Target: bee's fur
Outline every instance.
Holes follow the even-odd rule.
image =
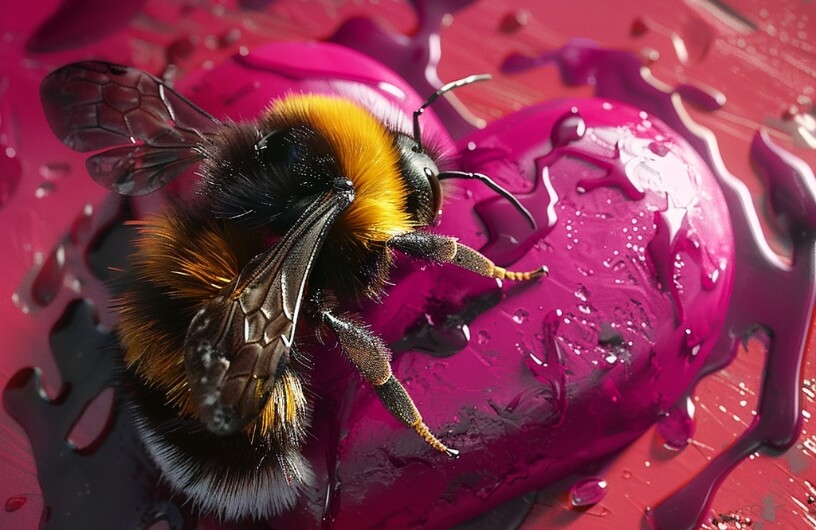
[[[294,371],[288,369],[286,374],[277,381],[273,397],[279,409],[289,407],[298,420],[284,422],[275,436],[260,439],[251,435],[223,437],[210,433],[199,423],[179,415],[167,405],[167,400],[161,389],[149,386],[143,381],[130,375],[124,377],[126,391],[139,398],[128,402],[135,425],[150,457],[163,472],[164,479],[177,491],[183,491],[192,505],[203,512],[210,513],[223,520],[243,519],[248,517],[258,519],[266,518],[292,508],[303,489],[315,482],[311,468],[300,452],[300,443],[310,416],[309,408],[286,399],[287,394],[302,394],[302,384]],[[297,431],[289,441],[282,431]]]
[[[263,246],[261,232],[238,231],[234,225],[210,217],[206,211],[175,204],[164,215],[139,223],[140,234],[130,266],[130,273],[118,282],[122,293],[115,304],[120,316],[118,330],[130,376],[126,389],[132,397],[132,412],[147,449],[171,485],[187,494],[197,507],[227,519],[243,517],[264,517],[292,507],[299,490],[311,481],[311,470],[299,452],[311,415],[296,353],[275,385],[271,396],[259,417],[246,428],[243,436],[222,437],[209,433],[195,418],[196,405],[190,400],[182,353],[186,327],[202,300],[212,296],[235,276]]]
[[[356,197],[350,207],[335,223],[310,279],[310,285],[334,291],[343,300],[379,299],[391,265],[391,254],[384,244],[390,237],[414,230],[418,224],[408,207],[406,184],[400,175],[400,161],[393,134],[382,122],[358,105],[342,99],[311,95],[290,97],[275,103],[258,124],[241,124],[224,127],[214,142],[205,148],[203,167],[203,194],[210,200],[213,214],[247,227],[262,226],[281,234],[292,225],[320,191],[331,185],[331,179],[340,176],[352,180]],[[284,149],[277,142],[264,149],[255,148],[272,131],[282,131],[288,138]]]
[[[239,231],[236,227],[212,218],[204,211],[177,204],[169,206],[165,214],[137,223],[139,233],[131,259],[128,273],[117,281],[117,290],[121,292],[113,305],[119,315],[118,330],[127,365],[150,384],[164,389],[168,400],[184,414],[193,414],[196,406],[189,402],[182,350],[187,327],[201,302],[213,296],[239,273],[241,269],[261,248],[261,236]]]
[[[545,267],[526,272],[509,271],[453,238],[421,230],[433,223],[441,207],[444,178],[477,178],[507,198],[532,222],[533,218],[515,198],[484,174],[439,170],[439,150],[424,148],[418,121],[424,109],[445,92],[487,77],[474,75],[443,86],[414,112],[412,134],[405,131],[404,117],[393,121],[375,108],[340,98],[314,95],[291,95],[273,103],[256,123],[222,123],[177,93],[162,80],[133,68],[91,60],[67,65],[46,76],[40,89],[51,130],[68,146],[83,151],[107,149],[87,159],[90,176],[117,193],[138,195],[153,192],[200,160],[200,200],[171,203],[162,214],[138,223],[139,234],[127,271],[118,279],[116,308],[124,365],[122,386],[144,444],[169,483],[199,509],[227,520],[264,518],[292,507],[314,477],[300,450],[312,415],[307,387],[309,358],[299,349],[327,328],[394,418],[415,431],[432,448],[451,457],[459,453],[435,437],[390,367],[391,353],[384,341],[348,309],[362,300],[376,300],[383,294],[394,250],[435,262],[452,264],[488,277],[531,280],[547,272]],[[98,98],[100,87],[115,86],[112,97]],[[135,121],[120,108],[138,106]]]
[[[196,420],[196,404],[191,400],[183,353],[186,329],[201,304],[215,295],[240,274],[249,261],[287,232],[318,193],[323,192],[339,174],[352,181],[357,198],[334,224],[310,275],[309,289],[325,291],[343,301],[379,298],[393,258],[385,243],[391,236],[413,230],[417,223],[409,211],[392,132],[362,108],[340,99],[306,96],[279,101],[258,124],[228,124],[203,148],[201,200],[194,204],[171,204],[163,214],[139,223],[139,234],[128,273],[120,282],[121,294],[115,305],[120,317],[118,329],[130,375],[136,423],[149,453],[174,488],[185,492],[196,506],[228,520],[246,517],[260,518],[289,509],[298,497],[298,490],[311,482],[311,470],[299,452],[311,414],[296,353],[280,375],[261,414],[244,429],[243,435],[223,437],[210,433]],[[285,131],[286,143],[262,142],[264,136],[275,130]]]

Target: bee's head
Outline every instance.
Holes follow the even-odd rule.
[[[406,185],[408,210],[419,226],[427,226],[433,223],[440,213],[442,201],[442,191],[440,181],[438,177],[440,172],[433,157],[427,152],[412,138],[406,135],[399,135],[396,142],[400,158],[400,171]]]
[[[413,114],[413,136],[402,134],[398,135],[396,142],[400,158],[400,170],[408,192],[407,203],[408,211],[420,226],[427,226],[433,223],[441,212],[442,196],[441,180],[458,178],[479,180],[510,201],[535,229],[536,224],[530,212],[510,193],[486,175],[479,173],[456,171],[440,171],[435,161],[435,157],[423,147],[419,118],[427,107],[446,92],[475,82],[490,79],[490,75],[483,74],[471,76],[446,84],[430,96]]]

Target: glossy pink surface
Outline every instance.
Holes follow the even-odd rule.
[[[414,455],[422,445],[397,430],[387,437],[398,458],[382,459],[380,436],[391,422],[373,400],[353,406],[348,435],[341,444],[339,527],[353,527],[362,517],[387,520],[386,526],[396,528],[420,524],[443,528],[457,521],[456,513],[478,513],[481,507],[551,483],[631,441],[672,405],[694,378],[716,339],[730,290],[732,254],[730,225],[721,196],[708,170],[684,142],[656,121],[633,109],[597,100],[568,100],[525,109],[463,139],[458,163],[467,170],[480,170],[513,185],[540,225],[533,233],[510,207],[473,186],[452,193],[438,231],[462,236],[463,241],[480,247],[487,238],[486,252],[523,271],[547,262],[551,276],[532,285],[504,285],[501,292],[484,282],[484,288],[456,269],[413,271],[401,278],[378,314],[394,315],[389,327],[406,317],[405,306],[418,311],[417,321],[446,322],[440,307],[460,315],[459,332],[471,338],[458,354],[440,359],[406,351],[395,362],[396,370],[420,404],[430,425],[443,425],[450,434],[444,438],[464,453],[456,463]],[[387,492],[410,491],[411,507],[370,502],[372,482],[388,484]],[[584,134],[563,140],[564,118],[579,117],[585,122]],[[518,260],[502,259],[502,246],[526,248]],[[486,228],[474,223],[470,207],[474,206]],[[485,304],[491,288],[496,298]]]
[[[741,2],[730,12],[717,3],[674,7],[574,4],[555,17],[535,5],[476,3],[472,9],[442,2],[432,9],[419,4],[418,30],[409,37],[364,21],[344,25],[332,40],[363,47],[407,78],[424,94],[435,81],[439,42],[434,40],[446,10],[456,13],[455,22],[443,32],[443,79],[496,68],[513,52],[521,51],[527,59],[514,59],[515,76],[462,91],[457,95],[490,119],[513,112],[530,134],[514,137],[498,122],[468,138],[469,124],[442,101],[437,111],[459,142],[450,166],[484,170],[520,194],[528,208],[538,208],[540,233],[531,239],[523,224],[501,222],[514,213],[479,186],[456,186],[438,229],[525,267],[547,262],[553,275],[526,290],[493,284],[444,268],[402,264],[393,277],[400,280],[385,305],[368,311],[371,322],[401,351],[394,363],[434,430],[467,454],[457,463],[432,455],[388,417],[367,387],[349,384],[342,363],[326,360],[322,384],[326,406],[314,424],[316,441],[307,448],[318,468],[337,464],[324,456],[327,440],[339,440],[337,472],[323,472],[333,495],[315,491],[312,504],[292,515],[332,529],[390,517],[392,526],[421,518],[442,526],[558,476],[567,468],[630,441],[662,412],[670,412],[657,437],[649,433],[601,473],[595,465],[586,472],[609,480],[605,498],[577,512],[552,496],[580,479],[513,504],[501,524],[511,528],[531,510],[524,527],[629,528],[640,524],[645,509],[691,478],[690,493],[704,492],[745,456],[752,455],[723,486],[705,525],[751,524],[756,528],[796,528],[809,522],[813,442],[807,432],[783,459],[755,455],[763,446],[783,450],[796,441],[802,403],[812,411],[813,370],[799,359],[812,303],[812,172],[813,154],[808,149],[807,73],[813,52],[807,45],[808,26],[796,27],[809,8],[790,3],[776,9]],[[179,87],[196,87],[197,79],[166,68],[167,60],[186,70],[220,63],[228,53],[245,53],[271,38],[325,37],[358,8],[307,10],[296,2],[275,2],[261,11],[246,12],[234,5],[207,11],[191,5],[148,3],[142,16],[94,47],[26,56],[22,46],[41,20],[28,12],[3,18],[8,38],[0,49],[9,90],[0,92],[0,142],[4,147],[0,188],[6,197],[0,216],[9,252],[0,264],[7,275],[5,318],[3,376],[8,379],[23,366],[41,366],[47,391],[55,396],[59,380],[51,353],[70,352],[46,334],[78,291],[102,307],[106,296],[85,261],[85,247],[114,214],[99,201],[104,194],[82,175],[83,156],[68,152],[44,131],[35,88],[44,73],[67,61],[93,56],[178,76]],[[655,244],[634,243],[632,268],[646,280],[659,277],[668,289],[654,291],[645,320],[656,322],[673,345],[686,344],[688,353],[664,349],[661,375],[642,387],[667,391],[650,409],[638,402],[610,433],[582,445],[593,454],[574,451],[583,439],[558,439],[585,428],[576,395],[612,396],[637,374],[624,374],[626,356],[611,326],[578,325],[583,297],[592,317],[618,302],[595,289],[571,290],[585,266],[560,267],[556,252],[599,254],[602,248],[587,241],[615,239],[608,223],[595,237],[580,207],[605,194],[653,218],[637,222],[638,233]],[[518,107],[558,96],[588,95],[565,87],[584,83],[607,97],[632,100],[648,110],[649,129],[642,131],[644,117],[617,104],[615,121],[596,101],[575,103],[590,132],[620,125],[646,138],[661,126],[654,115],[671,124],[698,150],[723,184],[736,231],[736,298],[725,318],[728,331],[713,349],[715,323],[703,318],[727,292],[731,268],[719,269],[719,257],[733,258],[717,244],[728,237],[722,198],[716,195],[686,210],[660,199],[659,186],[637,199],[650,177],[616,162],[645,156],[670,165],[676,154],[699,165],[683,145],[639,149],[637,141],[616,155],[572,124],[555,136],[559,149],[548,152],[552,126],[570,113],[572,103],[520,111]],[[28,443],[17,425],[4,416],[5,525],[34,527],[46,503],[40,496]],[[722,367],[732,358],[730,332],[738,336],[754,323],[764,323],[775,335],[767,367],[760,347],[741,352],[732,366],[702,382],[697,391],[696,430],[684,405],[672,408],[704,362],[706,372]],[[663,54],[651,67],[691,106],[691,112],[719,135],[719,149],[672,109],[678,105],[640,76],[638,57],[608,50],[619,46],[654,47]],[[758,217],[774,233],[773,248],[796,256],[793,268],[771,257],[745,192],[733,187],[722,160],[758,194],[760,179],[751,175],[749,160],[774,188],[773,215]],[[83,437],[71,427],[86,399],[76,395],[71,401],[33,406],[29,418],[51,418],[55,425],[85,446],[95,431]],[[679,497],[653,518],[663,528],[691,528],[705,500]],[[561,463],[544,471],[528,464],[496,468],[523,458],[512,450],[543,440],[526,454],[551,458],[551,445],[571,449]],[[399,31],[410,31],[413,21],[405,6],[366,7],[365,14],[385,14]],[[125,474],[136,484],[155,484],[155,477],[135,464]],[[559,153],[593,151],[600,164],[559,158]],[[598,37],[605,46],[597,51],[579,41],[565,42],[575,35]],[[409,492],[413,502],[392,518],[398,491]],[[770,138],[752,135],[762,120],[781,130]],[[637,364],[643,353],[632,345],[631,364],[647,375],[651,367]],[[619,408],[600,398],[588,415]],[[576,386],[591,370],[599,384],[590,389]],[[223,86],[241,92],[240,76],[229,74]],[[564,176],[578,168],[585,194]],[[522,380],[539,394],[511,394]],[[322,64],[320,70],[344,77],[346,69]],[[170,525],[179,525],[179,511],[165,507]],[[93,322],[80,310],[74,317],[93,332]],[[453,356],[440,358],[414,351],[430,348]],[[713,246],[713,257],[696,251],[698,242]],[[444,482],[453,482],[449,496],[438,502]],[[560,320],[539,307],[566,309]],[[75,489],[77,476],[66,472],[65,487]],[[129,445],[108,438],[114,454]],[[547,362],[545,352],[554,351],[564,364]],[[382,494],[384,502],[363,501],[362,495]],[[672,323],[674,299],[684,319]],[[434,459],[432,467],[412,457],[418,453]],[[110,17],[119,25],[130,16],[123,12]],[[665,444],[686,450],[671,454],[659,446]],[[515,429],[519,423],[533,426],[533,434]],[[151,504],[131,498],[132,510]],[[774,145],[781,142],[805,163]],[[428,305],[425,293],[443,292]],[[109,314],[99,311],[103,324],[111,325]],[[797,391],[804,369],[805,393]],[[548,165],[549,188],[540,168]],[[148,200],[135,211],[156,207]],[[569,351],[583,346],[580,359]],[[709,214],[723,222],[704,223]],[[431,325],[414,327],[418,317]],[[665,259],[680,250],[681,260]],[[521,242],[508,246],[508,234]],[[218,526],[204,519],[202,529]],[[355,24],[369,28],[364,37]]]
[[[319,517],[331,516],[335,528],[428,526],[445,527],[532,488],[546,485],[630,441],[663,414],[692,382],[718,333],[729,295],[733,271],[732,238],[724,202],[708,169],[684,141],[644,112],[600,100],[574,100],[529,107],[464,138],[448,164],[456,168],[484,172],[517,192],[539,224],[534,232],[510,205],[477,184],[452,187],[437,232],[455,235],[502,263],[523,270],[551,263],[551,277],[528,285],[497,284],[453,268],[404,266],[391,277],[395,284],[384,303],[363,308],[374,329],[402,350],[420,347],[427,353],[405,352],[395,360],[395,372],[421,407],[425,419],[464,454],[456,461],[429,452],[420,439],[389,416],[372,392],[341,366],[318,350],[315,379],[330,381],[318,387],[314,431],[328,433],[308,446],[317,468],[336,459],[336,469],[320,473],[313,500],[297,518],[297,527],[319,527]],[[261,112],[267,102],[292,91],[330,90],[366,102],[380,101],[364,89],[380,79],[409,92],[384,69],[374,67],[355,54],[328,45],[288,44],[261,47],[178,85],[198,103],[221,118],[239,119]],[[414,97],[394,102],[406,113],[420,105]],[[297,69],[279,58],[298,56]],[[328,513],[319,510],[328,495]],[[348,90],[348,77],[358,83]]]

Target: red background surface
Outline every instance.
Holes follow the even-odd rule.
[[[494,81],[458,96],[475,115],[488,121],[533,102],[564,96],[591,95],[590,87],[564,88],[554,68],[542,68],[515,75],[500,74],[498,65],[512,52],[534,56],[576,37],[592,38],[607,47],[630,50],[646,58],[657,81],[673,86],[684,82],[724,93],[726,105],[712,112],[687,106],[692,118],[715,133],[727,168],[750,186],[759,212],[765,211],[761,184],[749,164],[748,149],[755,130],[766,127],[774,141],[815,167],[814,130],[813,99],[816,95],[815,3],[791,0],[775,2],[687,0],[683,2],[492,2],[481,0],[449,17],[441,33],[440,79],[449,80],[476,72],[494,73]],[[81,169],[83,156],[69,153],[46,129],[37,102],[37,86],[45,73],[64,63],[85,58],[100,58],[161,72],[170,54],[182,73],[266,41],[328,37],[349,16],[369,16],[397,32],[410,34],[418,23],[410,6],[390,1],[368,2],[269,1],[261,10],[243,11],[233,2],[150,2],[130,20],[127,8],[108,13],[103,2],[66,2],[62,8],[80,10],[80,17],[60,16],[49,34],[77,47],[56,52],[26,53],[25,42],[58,6],[58,1],[31,0],[25,8],[0,5],[0,196],[10,196],[0,210],[0,308],[4,317],[0,337],[7,357],[0,364],[0,387],[21,367],[41,365],[47,391],[59,386],[41,323],[52,322],[62,310],[61,299],[39,312],[27,314],[14,305],[13,296],[54,247],[87,203],[97,204],[106,193],[101,188],[83,187],[83,193],[71,193],[82,174],[46,164],[56,158]],[[747,426],[753,414],[764,361],[761,348],[742,352],[730,366],[702,381],[694,393],[697,427],[692,444],[679,454],[666,452],[652,429],[614,460],[602,475],[609,483],[606,499],[588,510],[574,512],[556,488],[540,494],[523,528],[620,529],[641,528],[643,510],[673,491],[723,449]],[[781,456],[756,455],[742,463],[721,485],[710,514],[721,522],[724,514],[750,518],[750,528],[806,529],[816,527],[816,480],[816,441],[810,417],[816,413],[816,353],[811,339],[802,382],[804,429],[798,443]],[[0,512],[0,527],[35,528],[42,506],[33,458],[24,431],[0,410],[0,500],[24,496],[26,503],[14,511]],[[771,222],[764,226],[780,253],[786,252]],[[711,521],[703,528],[737,528],[733,521],[722,527]],[[61,20],[85,20],[88,26],[64,24]],[[79,429],[73,437],[93,437]],[[798,123],[806,133],[791,133]],[[27,357],[31,351],[41,352],[37,359]],[[103,397],[98,414],[106,412]]]

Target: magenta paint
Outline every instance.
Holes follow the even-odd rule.
[[[371,308],[368,316],[383,335],[396,342],[412,325],[446,305],[451,312],[484,307],[474,302],[486,296],[492,303],[468,318],[469,337],[462,350],[444,359],[406,351],[394,362],[410,390],[422,396],[423,412],[445,439],[469,451],[460,462],[437,460],[383,414],[368,388],[346,384],[354,376],[342,363],[329,361],[315,375],[325,407],[314,422],[317,441],[304,450],[328,479],[288,519],[314,527],[343,528],[361,520],[363,494],[393,498],[397,491],[419,496],[408,508],[382,503],[372,511],[386,527],[419,521],[439,526],[474,515],[510,496],[544,484],[626,443],[673,406],[700,376],[729,362],[735,340],[759,324],[773,331],[772,354],[764,388],[781,390],[776,401],[764,401],[761,410],[783,410],[781,415],[758,414],[757,425],[675,497],[650,512],[660,528],[693,528],[708,502],[705,494],[749,449],[786,447],[796,436],[799,405],[796,390],[805,327],[813,301],[812,202],[809,169],[759,136],[752,151],[756,163],[774,184],[776,215],[790,230],[797,258],[795,267],[774,259],[762,238],[747,193],[724,168],[712,142],[694,133],[674,110],[667,94],[643,82],[637,57],[576,42],[549,54],[568,83],[594,82],[600,96],[636,103],[647,115],[607,100],[613,109],[603,109],[601,99],[552,103],[525,109],[459,141],[457,164],[483,170],[518,193],[540,221],[538,233],[509,220],[501,201],[472,185],[451,188],[440,230],[520,266],[548,263],[553,277],[532,286],[497,285],[444,268],[418,269],[402,262],[394,277],[399,281],[385,305]],[[695,167],[703,175],[709,171],[669,129],[655,137],[661,120],[679,132],[702,156],[721,183],[735,232],[732,248],[728,234],[689,229],[688,211],[671,214],[673,194],[644,187],[650,176],[628,170],[622,156]],[[579,326],[580,315],[598,313],[609,292],[626,292],[630,275],[651,286],[660,312],[674,328],[638,340],[632,308],[588,328]],[[233,99],[194,88],[201,86],[194,75],[179,81],[198,102],[229,106],[257,94],[257,103],[270,97],[251,80],[272,68],[251,59],[235,58],[236,69],[212,71],[223,82],[236,83]],[[593,232],[584,208],[600,197],[614,197],[615,207],[637,209],[636,223],[620,239],[613,238],[607,211],[594,215],[608,233]],[[335,74],[348,81],[349,72],[372,79],[390,74],[376,65],[369,74],[357,72],[367,60],[348,58],[341,68],[316,67],[321,82],[330,84]],[[568,272],[556,255],[581,256],[582,247],[591,245],[595,251],[621,243],[633,259],[613,255],[599,262],[568,260]],[[69,268],[85,257],[89,221],[80,216],[75,246],[66,249]],[[691,204],[691,220],[702,224],[725,211],[720,197],[711,205]],[[54,435],[31,418],[46,419],[46,408],[35,407],[20,419],[36,438]],[[583,134],[555,134],[556,123],[575,118],[574,106],[585,125]],[[596,135],[607,128],[648,144],[621,147]],[[616,421],[594,443],[591,420],[611,410]],[[640,384],[641,392],[666,391],[660,399],[633,405],[628,384]],[[575,362],[576,344],[588,365],[567,380],[565,363]],[[663,336],[673,347],[643,358],[644,347]],[[539,431],[527,441],[507,435],[538,421]],[[311,77],[288,69],[280,85],[304,84]],[[435,479],[449,486],[440,496],[420,490]],[[790,304],[794,322],[772,313],[784,301]],[[403,48],[381,56],[392,67],[405,56]],[[571,443],[587,450],[581,457],[558,451]],[[62,290],[44,308],[64,304],[71,295]],[[624,287],[611,289],[597,278],[605,274]],[[563,462],[544,472],[542,463],[561,455]],[[728,312],[723,311],[732,280],[736,286]],[[348,40],[371,38],[360,30],[346,33]],[[20,397],[38,399],[33,382]],[[566,399],[563,388],[574,388],[580,398]],[[680,367],[670,378],[657,368]],[[96,243],[101,230],[98,223],[90,230]],[[529,375],[529,381],[518,387],[518,374]],[[511,368],[501,363],[510,355],[517,363]],[[697,184],[713,188],[710,175]],[[247,118],[260,110],[247,103]],[[430,64],[428,57],[419,56],[415,65]],[[436,30],[426,23],[422,31],[429,36]],[[756,290],[758,276],[769,284]],[[566,282],[581,277],[579,288]],[[724,315],[724,332],[715,338]],[[455,136],[469,132],[463,124]],[[717,103],[701,99],[701,107]],[[707,301],[698,307],[695,296]]]
[[[28,499],[24,496],[16,496],[7,498],[4,504],[4,508],[6,512],[13,512],[18,510],[23,507],[26,503]]]
[[[679,451],[685,449],[693,437],[695,428],[692,405],[691,401],[687,398],[684,404],[682,401],[670,408],[663,417],[658,420],[657,425],[657,432],[661,439],[664,447],[672,451]]]
[[[472,4],[474,0],[447,0],[436,2],[417,0],[413,2],[418,21],[416,31],[411,35],[402,35],[386,29],[370,18],[366,17],[352,18],[346,22],[327,40],[354,49],[379,61],[394,70],[402,77],[420,94],[430,94],[443,84],[436,73],[441,54],[440,32],[445,18]],[[455,106],[448,101],[455,101],[455,95],[450,95],[444,100],[435,105],[435,113],[440,116],[445,123],[447,129],[454,137],[458,137],[472,130],[474,118],[460,106]]]
[[[571,505],[576,508],[585,508],[593,505],[603,500],[606,495],[608,485],[605,480],[597,478],[587,478],[576,482],[570,489],[569,495]]]
[[[771,251],[761,229],[747,190],[723,165],[711,136],[703,134],[676,111],[671,101],[672,91],[662,91],[644,80],[634,56],[621,52],[603,50],[589,43],[575,41],[556,52],[545,53],[537,61],[543,64],[552,61],[558,64],[565,82],[582,83],[592,78],[598,94],[638,104],[659,116],[688,140],[705,159],[718,178],[728,205],[735,233],[736,268],[734,293],[725,320],[725,327],[712,356],[700,372],[700,376],[727,365],[736,350],[736,342],[761,328],[771,335],[760,401],[756,417],[750,426],[729,448],[671,497],[649,511],[648,517],[655,528],[672,530],[693,529],[701,523],[716,487],[731,469],[753,452],[763,450],[774,453],[787,448],[794,442],[801,429],[801,406],[798,387],[807,331],[816,294],[813,283],[816,276],[815,234],[813,230],[814,176],[807,164],[774,145],[759,132],[751,144],[751,158],[769,183],[776,217],[788,230],[793,246],[793,264],[787,264]]]

